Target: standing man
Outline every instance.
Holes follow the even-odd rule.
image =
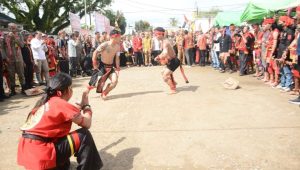
[[[175,94],[176,92],[176,83],[173,76],[173,72],[180,66],[180,61],[177,57],[172,45],[170,43],[168,39],[164,37],[165,30],[161,27],[157,27],[155,30],[155,35],[157,39],[162,41],[162,49],[163,49],[161,54],[154,59],[162,64],[164,64],[167,66],[166,67],[163,72],[162,71],[164,81],[169,85],[171,92],[171,94]]]
[[[76,77],[77,73],[78,60],[77,57],[76,48],[80,42],[79,43],[79,39],[77,36],[77,39],[75,34],[71,34],[70,36],[70,40],[68,42],[68,52],[70,63],[70,68],[71,66],[70,73],[71,77]]]
[[[65,73],[69,74],[69,64],[67,50],[67,42],[65,38],[66,38],[66,34],[64,30],[60,30],[62,31],[59,31],[58,36],[59,34],[58,44],[57,42],[58,47],[59,57],[58,67],[60,71]]]
[[[288,16],[280,16],[278,23],[278,28],[282,30],[279,39],[278,51],[278,55],[277,60],[275,59],[280,66],[277,65],[280,72],[281,77],[280,79],[280,83],[277,87],[282,89],[285,93],[291,91],[293,82],[293,76],[292,71],[290,67],[286,62],[290,61],[290,56],[288,52],[288,48],[294,38],[294,32],[291,28],[295,21]]]
[[[184,43],[183,31],[181,29],[179,33],[179,34],[176,38],[177,52],[177,56],[181,63],[181,64],[185,65],[184,49],[183,47]]]
[[[21,50],[22,52],[23,60],[25,64],[26,65],[24,69],[25,83],[25,88],[28,89],[32,88],[33,84],[33,80],[34,64],[32,52],[30,43],[32,39],[33,38],[31,34],[24,36],[24,48],[23,46]]]
[[[79,32],[77,31],[74,32],[75,36],[75,37],[78,41],[78,43],[76,47],[76,54],[77,62],[76,71],[76,75],[81,75],[82,69],[80,63],[82,63],[84,59],[85,55],[84,54],[84,50],[83,41],[81,36]]]
[[[204,67],[205,65],[206,52],[208,51],[206,51],[207,45],[207,38],[205,34],[204,35],[202,31],[200,31],[200,34],[197,42],[197,46],[199,49],[200,56],[200,60],[199,65]]]
[[[162,49],[162,46],[161,41],[156,38],[158,37],[153,37],[152,40],[152,53],[153,59],[151,59],[153,65],[157,65],[157,62],[153,60],[161,53]]]
[[[101,40],[101,36],[99,32],[97,32],[99,31],[95,32],[95,36],[92,44],[92,46],[95,50],[101,43],[100,40],[101,42],[100,38]]]
[[[240,72],[240,76],[243,76],[247,74],[248,72],[247,66],[247,62],[251,59],[252,59],[251,55],[253,50],[254,40],[255,42],[253,34],[252,35],[249,31],[249,27],[247,26],[246,25],[243,29],[243,33],[241,33],[241,42],[239,42],[237,43],[239,47],[238,46],[239,52]]]
[[[189,33],[186,29],[184,32],[185,36],[184,37],[184,44],[185,54],[186,60],[188,67],[191,67],[193,65],[194,61],[194,43],[192,33]]]
[[[46,53],[48,49],[47,50],[46,42],[41,40],[42,38],[42,33],[38,31],[39,32],[36,32],[34,37],[31,41],[31,48],[33,55],[35,65],[37,69],[36,72],[37,79],[40,85],[41,85],[45,84],[42,82],[41,75],[43,73],[46,80],[46,83],[48,86],[49,82],[49,69],[48,64],[45,53]]]
[[[145,58],[145,66],[152,66],[151,61],[151,52],[152,46],[151,48],[152,42],[152,40],[148,32],[145,33],[145,38],[144,36],[142,44],[143,46],[143,50]]]
[[[133,39],[133,49],[134,55],[136,59],[137,64],[139,67],[143,64],[142,49],[143,47],[142,42],[142,38],[137,34]]]
[[[0,31],[0,86],[1,84],[0,89],[0,102],[4,101],[3,100],[8,98],[5,94],[3,86],[3,59],[7,57],[6,56],[4,49],[4,46],[5,42],[3,41],[5,41],[3,37],[2,38],[2,34]]]
[[[221,36],[214,42],[220,44],[220,72],[223,73],[225,72],[226,64],[226,63],[230,62],[230,55],[229,51],[230,51],[232,47],[232,40],[230,36],[225,33],[226,31],[226,27],[221,28],[223,29],[220,28]],[[230,69],[232,69],[231,67]]]
[[[102,93],[101,96],[103,100],[107,99],[107,96],[110,91],[115,88],[118,82],[118,75],[115,71],[114,66],[113,64],[115,59],[117,73],[118,72],[120,71],[120,61],[118,52],[120,51],[120,44],[121,36],[119,31],[117,30],[112,30],[110,33],[110,41],[105,42],[103,43],[94,51],[92,61],[93,59],[93,64],[94,72],[89,83],[90,86],[96,86],[97,80],[98,82],[96,89],[97,94],[98,93]],[[108,78],[112,81],[108,84],[104,90],[104,87],[105,83]],[[101,56],[101,60],[99,64],[97,61],[97,57],[100,52]]]
[[[8,68],[10,83],[10,87],[11,91],[10,96],[12,96],[16,94],[15,89],[15,75],[17,72],[19,80],[19,81],[22,87],[22,93],[24,93],[25,87],[24,67],[24,63],[23,58],[21,53],[21,49],[24,45],[23,41],[21,37],[17,32],[17,28],[16,24],[12,23],[11,22],[8,26],[10,31],[7,37],[6,38],[6,57],[7,55],[6,60],[9,66]]]

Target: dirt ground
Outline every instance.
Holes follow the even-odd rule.
[[[216,170],[258,170],[262,169],[273,170],[295,170],[300,169],[300,107],[287,102],[291,96],[269,87],[251,76],[240,77],[236,74],[221,74],[210,68],[203,68],[197,67],[185,68],[186,74],[190,80],[190,84],[185,84],[179,70],[175,71],[175,79],[177,80],[179,93],[172,95],[168,95],[168,87],[163,83],[160,73],[163,67],[137,68],[123,69],[120,74],[119,84],[110,95],[109,100],[103,102],[93,90],[90,96],[90,103],[94,111],[91,131],[104,164],[103,170],[127,170],[131,169],[140,170],[203,170],[207,169]],[[19,95],[5,102],[0,103],[0,169],[7,170],[23,169],[16,165],[16,158],[18,139],[21,133],[18,129],[22,124],[31,108],[39,97],[24,97]],[[90,78],[76,78],[74,82],[74,95],[71,102],[77,101]],[[239,79],[241,88],[234,91],[225,89],[219,84],[229,77]],[[74,125],[74,129],[78,128]]]

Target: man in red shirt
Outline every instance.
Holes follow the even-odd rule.
[[[143,65],[142,49],[142,39],[137,33],[137,35],[133,37],[133,50],[135,58],[136,58],[137,64],[140,68],[141,65]]]
[[[192,33],[189,33],[186,29],[184,32],[185,36],[184,37],[184,45],[186,60],[188,66],[191,67],[194,62],[194,56],[195,58],[194,49],[194,45]]]
[[[202,31],[200,31],[200,33],[197,43],[197,47],[199,48],[200,56],[200,60],[199,65],[204,67],[205,65],[205,60],[207,52],[207,38],[205,34],[204,35]]]

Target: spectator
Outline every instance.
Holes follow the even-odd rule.
[[[31,41],[31,48],[33,55],[34,61],[36,68],[36,76],[38,81],[40,85],[43,85],[44,83],[41,78],[41,74],[43,73],[46,80],[46,83],[48,86],[49,82],[49,70],[48,63],[46,58],[46,54],[45,54],[48,50],[45,41],[42,41],[42,33],[38,31],[39,32],[36,32],[34,37]]]
[[[58,33],[59,37],[57,45],[58,47],[59,56],[58,67],[59,71],[69,74],[69,62],[67,50],[67,43],[65,30],[64,32],[63,30]]]
[[[205,61],[207,50],[207,38],[205,34],[202,33],[204,32],[200,31],[200,34],[197,42],[197,46],[200,54],[200,60],[199,65],[201,66],[205,66]]]
[[[22,93],[24,94],[25,86],[24,67],[24,63],[21,51],[21,49],[24,45],[22,38],[17,32],[17,28],[16,24],[10,22],[9,26],[9,30],[11,31],[6,38],[6,47],[5,45],[6,53],[6,61],[9,66],[8,69],[10,84],[10,89],[11,91],[10,96],[12,96],[16,95],[15,86],[16,86],[15,81],[15,74],[17,73],[22,89]]]
[[[24,47],[21,48],[23,59],[23,60],[25,64],[24,72],[25,82],[25,89],[29,89],[33,87],[33,81],[34,65],[34,61],[30,43],[33,37],[31,34],[29,34],[24,36]]]
[[[76,36],[74,33],[70,35],[70,38],[68,42],[68,55],[70,62],[70,68],[71,66],[70,73],[71,77],[76,77],[77,73],[77,69],[78,61],[76,51],[76,46],[78,46],[80,42],[79,39],[79,37],[76,38]]]
[[[0,86],[1,84],[0,89],[0,102],[1,102],[8,98],[5,94],[5,92],[3,86],[3,60],[4,58],[5,60],[6,56],[4,48],[4,42],[5,44],[4,40],[5,41],[3,36],[2,35],[1,31],[0,33]]]
[[[152,66],[151,61],[151,52],[152,46],[151,48],[152,42],[151,44],[152,40],[149,33],[147,32],[146,31],[145,37],[144,37],[142,42],[144,55],[145,59],[145,66]]]
[[[186,29],[184,32],[185,36],[184,37],[184,43],[185,55],[187,63],[187,64],[190,68],[193,64],[194,62],[194,45],[192,33],[189,33]]]
[[[134,36],[133,39],[133,50],[136,60],[136,64],[140,67],[142,65],[143,65],[142,47],[143,47],[142,43],[142,39],[138,34]]]
[[[181,63],[181,64],[185,65],[184,49],[183,47],[184,43],[183,31],[182,30],[178,33],[180,34],[176,37],[177,53],[177,56]]]

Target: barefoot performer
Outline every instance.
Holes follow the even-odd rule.
[[[116,67],[116,71],[119,73],[120,69],[119,50],[120,52],[120,40],[121,36],[119,31],[117,30],[112,30],[110,33],[110,41],[104,42],[94,51],[92,59],[93,61],[93,68],[94,70],[93,74],[89,83],[90,86],[96,87],[96,92],[98,93],[102,93],[101,96],[104,100],[107,98],[107,94],[113,89],[116,87],[118,80],[118,76],[119,74],[116,74],[114,67],[114,59],[115,61]],[[112,81],[108,84],[104,90],[104,87],[105,83],[108,78]],[[99,52],[101,55],[101,59],[99,63],[97,62],[97,58]]]
[[[180,60],[177,58],[172,46],[169,41],[169,40],[164,38],[165,31],[164,28],[160,27],[158,27],[153,31],[155,31],[155,35],[161,42],[162,40],[162,49],[163,47],[162,53],[155,58],[155,61],[157,61],[161,63],[162,65],[166,65],[166,67],[163,71],[163,78],[165,82],[169,85],[171,90],[171,94],[175,94],[176,92],[176,83],[173,76],[173,72],[180,66],[181,72],[184,78],[186,83],[189,83],[184,73],[184,71],[180,63]]]
[[[17,158],[18,164],[23,166],[27,169],[37,170],[52,169],[69,169],[70,163],[69,158],[74,154],[77,159],[78,165],[77,169],[93,170],[100,169],[103,165],[92,136],[88,129],[91,127],[92,115],[92,111],[88,101],[89,88],[82,95],[82,100],[78,105],[73,105],[68,102],[73,95],[72,84],[72,79],[68,74],[60,72],[55,75],[50,81],[46,94],[37,102],[35,106],[29,114],[25,123],[21,128],[23,132],[18,145],[18,154]],[[73,122],[82,127],[70,133],[71,128]]]

